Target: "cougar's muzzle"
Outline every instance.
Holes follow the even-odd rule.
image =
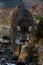
[[[28,39],[28,27],[26,26],[22,26],[20,32],[21,35],[20,40],[22,42],[27,42],[28,41],[27,37]]]

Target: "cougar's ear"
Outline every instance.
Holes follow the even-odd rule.
[[[33,27],[31,26],[27,29],[31,32],[33,29]]]
[[[20,31],[20,26],[17,26],[17,31]]]

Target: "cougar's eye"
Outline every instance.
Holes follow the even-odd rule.
[[[20,31],[20,26],[17,26],[17,31]]]

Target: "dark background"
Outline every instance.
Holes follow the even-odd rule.
[[[18,6],[21,2],[21,0],[0,0],[0,7],[9,7],[7,8],[11,7],[15,7]],[[28,8],[35,5],[39,4],[43,4],[43,0],[24,0],[25,6],[27,8]]]

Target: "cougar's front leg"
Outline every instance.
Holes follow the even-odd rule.
[[[14,56],[18,57],[19,55],[19,45],[16,44],[14,47],[13,53],[13,57]]]
[[[25,59],[28,55],[28,51],[25,47],[22,51],[21,49],[21,52],[19,56],[19,60],[18,58],[19,61],[24,61]]]

